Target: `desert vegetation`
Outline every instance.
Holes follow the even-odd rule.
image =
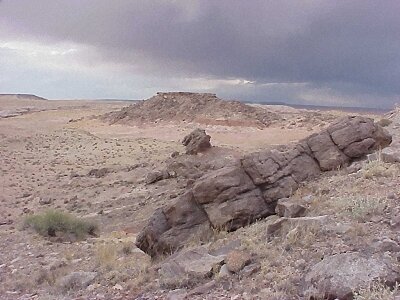
[[[79,239],[81,239],[89,235],[94,236],[98,230],[98,228],[96,224],[92,222],[81,219],[72,215],[71,214],[56,210],[47,210],[47,211],[40,213],[27,216],[24,221],[24,228],[26,229],[31,228],[41,235],[47,237],[54,237],[60,234],[70,234]]]

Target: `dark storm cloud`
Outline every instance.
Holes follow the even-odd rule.
[[[349,1],[315,1],[219,0],[183,1],[63,0],[5,0],[0,3],[0,38],[35,39],[44,43],[67,41],[85,44],[93,47],[103,60],[130,66],[138,72],[169,76],[221,78],[242,78],[253,81],[260,85],[270,82],[279,83],[306,83],[312,88],[332,90],[338,95],[349,97],[355,95],[373,95],[378,99],[386,99],[386,104],[392,104],[400,94],[400,17],[400,1],[371,1],[367,0]],[[264,88],[259,88],[260,93],[264,93]]]

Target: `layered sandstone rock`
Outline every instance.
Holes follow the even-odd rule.
[[[274,214],[278,199],[290,197],[301,183],[319,175],[321,171],[333,170],[346,165],[353,160],[366,155],[377,149],[387,147],[391,142],[391,136],[371,119],[362,117],[345,117],[335,122],[325,130],[319,133],[312,135],[296,144],[277,149],[254,153],[244,156],[235,164],[215,170],[209,172],[197,179],[184,195],[178,198],[172,203],[157,210],[147,225],[138,236],[137,245],[140,249],[153,256],[163,253],[168,253],[183,246],[187,240],[197,234],[205,236],[214,229],[235,230],[256,220]]]

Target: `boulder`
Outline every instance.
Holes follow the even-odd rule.
[[[191,132],[189,135],[185,136],[182,142],[183,145],[186,146],[186,153],[189,154],[197,154],[197,153],[206,151],[209,148],[211,148],[211,144],[210,141],[211,137],[210,136],[206,134],[205,130],[201,129],[198,128]]]
[[[306,294],[309,299],[335,299],[346,300],[353,299],[353,293],[362,288],[367,288],[373,281],[381,281],[388,285],[394,285],[400,278],[400,270],[396,260],[382,254],[371,256],[357,252],[351,253],[343,253],[324,258],[322,261],[313,266],[305,278],[307,289]]]
[[[332,170],[339,167],[344,166],[348,164],[350,160],[333,142],[331,137],[327,131],[326,131],[310,136],[307,140],[307,142],[312,151],[315,158],[318,162],[321,170],[326,171]]]
[[[177,198],[169,205],[156,210],[145,227],[138,236],[136,242],[137,247],[153,257],[159,254],[168,254],[172,251],[183,247],[189,239],[198,235],[205,236],[211,232],[210,225],[208,218],[202,207],[193,201],[193,193],[189,192]]]
[[[147,174],[145,179],[145,183],[148,184],[152,184],[162,180],[167,179],[171,177],[173,177],[168,171],[164,170],[162,171],[154,171]]]
[[[241,167],[229,167],[211,172],[198,180],[195,184],[192,189],[195,201],[202,206],[207,214],[212,226],[215,228],[227,230],[234,230],[248,224],[258,218],[273,214],[273,210],[264,201],[261,191],[257,189],[249,177]]]
[[[179,252],[172,255],[163,261],[158,271],[161,281],[166,282],[169,284],[181,283],[185,281],[189,281],[196,279],[211,277],[213,273],[218,271],[226,256],[216,256],[210,255],[205,247],[197,248]]]
[[[173,202],[158,210],[138,236],[137,246],[145,252],[153,256],[163,253],[167,253],[180,248],[195,235],[207,236],[211,232],[211,228],[232,231],[275,213],[275,208],[278,214],[289,217],[298,217],[304,213],[304,208],[294,204],[284,204],[283,199],[276,209],[278,200],[292,196],[301,182],[317,177],[321,172],[336,169],[372,152],[373,150],[385,147],[391,143],[391,136],[371,119],[363,117],[345,117],[335,122],[326,129],[295,144],[249,154],[223,165],[209,164],[208,171],[203,169],[207,164],[203,162],[189,168],[197,175],[191,178],[192,184],[188,185],[186,193]],[[209,139],[204,130],[197,129],[184,139],[184,143],[188,148],[188,153],[195,153],[210,146]],[[301,225],[316,222],[323,222],[324,216],[314,218],[283,218],[268,226],[271,233],[277,230],[287,221]],[[178,163],[175,173],[180,174]],[[193,157],[193,161],[206,155]]]
[[[278,201],[275,210],[276,214],[281,217],[295,218],[298,217],[304,216],[304,215],[306,211],[306,207],[294,201],[287,198],[283,198],[279,200]]]
[[[392,141],[391,135],[384,129],[373,121],[372,119],[359,116],[349,116],[339,119],[332,124],[325,130],[319,133],[312,135],[305,140],[312,151],[313,155],[320,165],[321,170],[326,171],[348,165],[350,161],[364,156],[374,151],[388,146]]]

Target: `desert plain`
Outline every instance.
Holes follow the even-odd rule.
[[[252,108],[249,113],[236,105],[219,106],[219,102],[208,102],[195,94],[176,96],[188,106],[182,112],[165,104],[169,94],[156,95],[152,108],[147,108],[143,102],[78,100],[47,100],[28,95],[0,95],[0,245],[0,299],[283,299],[330,299],[344,295],[341,299],[395,299],[399,279],[400,239],[398,233],[400,226],[400,110],[385,113],[359,113],[364,117],[373,118],[393,137],[390,146],[301,183],[288,199],[304,208],[303,223],[290,220],[282,225],[277,221],[280,217],[274,214],[235,230],[216,227],[207,239],[192,240],[183,248],[153,258],[136,246],[136,240],[155,210],[172,202],[184,193],[191,184],[210,170],[254,152],[262,151],[297,142],[324,129],[336,119],[355,114],[338,109],[325,111],[297,109],[288,106],[244,105]],[[41,235],[25,224],[28,217],[49,210],[61,211],[96,224],[96,232],[83,238],[70,235]],[[208,270],[188,271],[180,265],[175,277],[165,271],[165,264],[172,256],[192,250],[205,256],[224,257]],[[196,128],[203,128],[211,138],[212,149],[193,155],[186,154],[182,139]],[[324,271],[314,267],[321,261],[327,261],[348,284],[334,281],[313,284],[314,277],[324,277]],[[334,262],[338,255],[344,256],[339,260],[354,262],[353,269],[360,282],[351,277],[344,264]],[[159,178],[150,178],[178,163],[180,167]],[[133,115],[128,119],[123,112],[130,104]],[[198,101],[209,108],[197,112]],[[360,266],[370,261],[369,274]],[[271,230],[271,224],[282,226],[278,231]],[[200,173],[194,177],[187,165]],[[211,261],[200,258],[202,267]],[[376,292],[389,298],[374,298]],[[335,295],[324,291],[341,290]],[[224,114],[215,116],[217,110]]]

